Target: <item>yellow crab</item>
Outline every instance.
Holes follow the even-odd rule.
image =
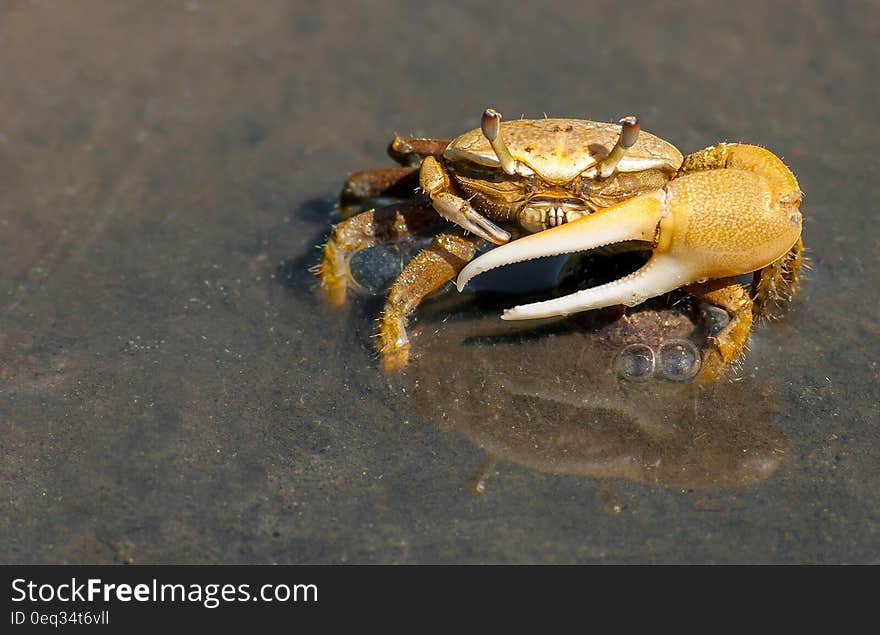
[[[388,151],[403,167],[367,170],[350,175],[340,197],[344,214],[371,198],[400,197],[402,202],[353,215],[334,227],[317,270],[323,295],[334,305],[344,304],[348,287],[356,286],[349,270],[349,258],[360,249],[433,234],[434,242],[407,264],[390,289],[376,335],[383,368],[393,371],[407,365],[410,346],[405,322],[424,297],[456,277],[459,291],[475,276],[499,266],[542,257],[594,250],[650,250],[650,257],[640,269],[622,278],[569,295],[506,310],[501,318],[511,320],[546,318],[617,305],[635,306],[650,298],[683,288],[701,302],[725,310],[730,319],[713,337],[714,348],[705,355],[701,372],[702,380],[715,380],[743,352],[754,317],[795,293],[801,261],[801,190],[794,176],[776,155],[758,146],[722,143],[684,157],[674,146],[641,130],[636,117],[625,117],[615,124],[569,119],[501,121],[500,113],[487,108],[480,127],[452,140],[394,138]],[[501,245],[473,260],[484,240]],[[750,290],[738,283],[735,277],[754,272]]]

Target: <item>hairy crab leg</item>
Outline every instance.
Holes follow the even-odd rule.
[[[440,139],[396,136],[389,145],[387,151],[390,157],[403,166],[418,167],[424,158],[430,156],[441,156],[451,141],[447,139]]]
[[[801,268],[810,268],[804,264],[803,243],[800,239],[787,254],[770,265],[754,273],[752,285],[752,295],[754,299],[754,312],[757,317],[773,318],[777,317],[783,304],[791,301],[799,285]]]
[[[708,350],[704,351],[700,370],[697,380],[702,383],[708,383],[716,381],[723,376],[729,365],[741,357],[746,346],[753,321],[752,301],[746,289],[733,278],[726,278],[687,286],[686,291],[694,296],[703,307],[714,307],[724,310],[728,317],[728,322],[715,332],[710,332],[710,341],[712,345]]]
[[[377,331],[377,348],[380,354],[383,369],[390,372],[403,368],[408,362],[410,345],[406,330],[407,318],[425,297],[455,277],[468,261],[472,259],[483,240],[476,236],[466,236],[450,233],[438,234],[431,245],[417,254],[405,267],[393,284],[389,292]]]
[[[365,211],[335,225],[323,249],[321,262],[314,270],[320,280],[321,295],[331,304],[339,306],[345,303],[348,287],[358,287],[351,274],[349,263],[352,256],[359,251],[376,245],[391,244],[405,240],[413,236],[429,236],[444,224],[436,211],[423,201],[416,200]]]

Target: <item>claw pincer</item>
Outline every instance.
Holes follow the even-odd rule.
[[[732,166],[684,174],[657,190],[630,199],[569,223],[527,236],[492,250],[469,263],[457,277],[459,291],[475,276],[500,266],[537,258],[590,250],[627,241],[644,242],[652,251],[652,256],[641,269],[620,279],[566,296],[508,309],[502,319],[515,320],[553,317],[620,304],[634,307],[647,299],[697,282],[746,274],[763,268],[786,254],[797,242],[801,233],[800,192],[789,170],[772,153],[754,146],[737,146],[737,152],[762,161],[729,161]],[[748,168],[757,163],[770,172],[766,174]]]

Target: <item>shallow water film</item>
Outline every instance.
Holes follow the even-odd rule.
[[[880,56],[880,7],[875,3],[814,2],[656,5],[638,11],[621,2],[525,4],[507,12],[490,3],[372,3],[357,7],[305,2],[39,2],[4,0],[0,7],[0,389],[0,563],[195,563],[674,562],[877,563],[880,544],[880,432],[878,175],[875,62]],[[510,118],[552,116],[611,121],[637,113],[644,127],[688,153],[725,140],[760,144],[784,158],[805,191],[803,235],[811,270],[783,318],[754,328],[745,362],[726,381],[704,388],[691,381],[704,339],[685,311],[661,306],[634,312],[629,322],[603,329],[583,318],[532,325],[499,321],[509,295],[442,292],[411,320],[414,360],[403,373],[384,375],[371,336],[386,284],[409,254],[393,249],[366,255],[360,265],[373,293],[354,295],[342,310],[320,304],[311,272],[337,213],[336,197],[347,172],[392,164],[384,150],[394,133],[450,138],[475,127],[488,105]]]

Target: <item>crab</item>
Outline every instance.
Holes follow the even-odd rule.
[[[574,119],[501,120],[501,114],[490,108],[483,112],[481,126],[452,140],[395,137],[388,150],[401,167],[371,169],[350,174],[340,195],[341,211],[347,218],[333,227],[317,269],[322,295],[333,305],[344,305],[348,290],[357,287],[348,264],[353,254],[368,247],[433,236],[433,241],[407,264],[391,286],[377,329],[377,348],[385,371],[405,368],[411,353],[406,321],[424,298],[455,278],[459,292],[478,274],[512,263],[562,254],[641,251],[647,255],[641,267],[616,279],[560,297],[508,309],[500,316],[506,320],[528,320],[561,316],[613,306],[631,307],[681,288],[704,307],[721,309],[725,316],[704,355],[700,379],[716,381],[744,352],[755,316],[769,316],[796,292],[802,260],[802,193],[794,175],[776,155],[761,146],[724,142],[685,156],[671,144],[642,130],[635,116],[624,117],[616,124]],[[396,203],[354,214],[365,200],[396,198]],[[475,258],[486,241],[497,246]],[[750,285],[739,282],[745,274],[752,274]]]

